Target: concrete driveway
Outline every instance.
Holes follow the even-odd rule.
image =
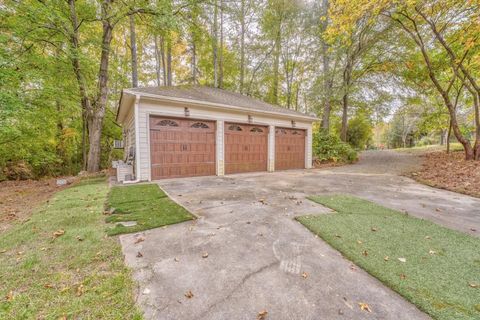
[[[419,163],[413,156],[387,152],[364,153],[361,161],[355,165],[326,170],[306,170],[167,180],[158,181],[159,185],[175,200],[200,217],[198,220],[120,237],[127,264],[133,269],[133,275],[138,284],[137,301],[145,313],[145,319],[256,319],[259,312],[268,311],[267,319],[430,319],[426,315],[368,274],[355,266],[293,219],[297,215],[323,213],[330,210],[304,199],[308,194],[345,193],[354,194],[392,208],[408,211],[412,215],[426,218],[449,227],[478,236],[480,228],[480,200],[466,196],[422,186],[407,178],[396,176],[400,172]],[[373,312],[361,311],[358,303],[367,303]],[[135,245],[135,239],[141,235],[146,240]],[[190,299],[185,296],[189,290],[194,295]],[[139,251],[143,257],[136,257]]]

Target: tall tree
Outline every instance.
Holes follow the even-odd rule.
[[[129,17],[130,35],[130,44],[131,58],[132,80],[132,87],[136,88],[137,86],[138,88],[138,68],[137,49],[136,38],[135,23],[135,19],[134,15],[130,15]]]

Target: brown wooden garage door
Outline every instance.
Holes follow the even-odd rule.
[[[286,128],[276,128],[275,133],[275,170],[300,169],[305,168],[305,137],[306,135],[305,130]]]
[[[236,173],[262,171],[267,171],[268,129],[268,127],[244,124],[226,123],[225,126],[225,174]]]
[[[211,121],[157,117],[150,117],[150,142],[151,164],[151,173],[152,179],[195,176],[215,175],[215,123]]]

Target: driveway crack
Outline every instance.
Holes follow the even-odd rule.
[[[232,297],[234,293],[240,289],[249,279],[258,274],[261,273],[266,270],[279,263],[279,261],[274,261],[257,269],[245,275],[237,285],[226,295],[212,304],[203,312],[195,319],[201,319],[206,315],[214,308],[218,305],[225,302]]]

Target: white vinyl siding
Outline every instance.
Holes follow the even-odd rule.
[[[131,149],[135,152],[135,125],[133,112],[133,108],[132,108],[127,117],[124,126],[124,134],[125,132],[124,141],[124,160],[127,160],[128,155]]]

